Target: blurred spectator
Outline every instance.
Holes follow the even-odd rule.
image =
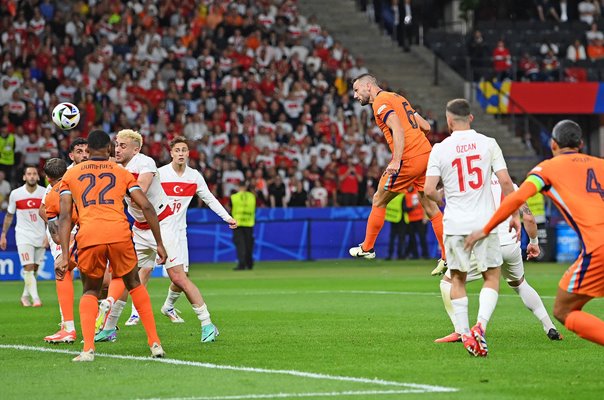
[[[4,170],[0,170],[0,211],[6,211],[6,210],[8,206],[8,200],[11,190],[11,186],[7,180],[5,179],[6,177]]]
[[[541,44],[540,49],[540,54],[544,56],[550,51],[552,51],[555,56],[559,55],[559,49],[558,45],[551,40],[551,38],[549,38]]]
[[[16,164],[15,155],[15,148],[16,144],[14,135],[9,132],[9,127],[4,124],[0,124],[0,170],[4,175],[5,179],[12,182],[15,178],[14,173]]]
[[[270,202],[270,207],[285,207],[286,205],[285,199],[288,194],[285,185],[281,176],[277,174],[269,185],[268,190]]]
[[[544,22],[548,19],[551,18],[559,22],[561,21],[561,19],[552,0],[535,0],[535,4],[540,21]]]
[[[495,72],[497,79],[500,81],[511,77],[511,55],[509,49],[505,46],[505,42],[503,40],[499,40],[495,49],[494,49],[492,54],[493,58],[493,68]]]
[[[550,81],[555,81],[559,80],[560,68],[560,64],[556,56],[551,49],[545,56],[542,61],[542,69],[545,80]]]
[[[310,191],[309,196],[309,205],[312,207],[326,207],[328,204],[328,199],[329,195],[327,190],[321,185],[321,181],[318,179],[314,180],[314,185]]]
[[[288,205],[288,207],[307,207],[308,203],[308,195],[306,191],[303,186],[303,182],[295,178],[291,178],[290,183],[290,195]]]
[[[567,49],[567,53],[566,57],[569,61],[574,62],[581,60],[585,60],[587,57],[585,48],[579,39],[576,39],[573,43],[569,45]]]
[[[596,0],[584,0],[578,3],[578,7],[579,15],[579,19],[589,25],[590,25],[599,17],[600,13],[600,6]]]
[[[406,255],[415,259],[419,258],[418,249],[418,240],[421,247],[421,257],[426,258],[428,257],[428,251],[426,239],[426,230],[424,218],[425,217],[424,212],[419,199],[419,193],[413,184],[408,189],[404,199],[404,209],[408,216],[408,227],[409,243],[407,249]]]
[[[483,72],[482,70],[489,65],[488,63],[490,56],[489,50],[486,45],[483,38],[482,33],[478,30],[476,30],[473,35],[471,40],[468,45],[468,50],[470,58],[471,65],[474,72],[474,80],[477,80],[482,77]]]
[[[597,23],[592,23],[589,31],[586,32],[586,38],[588,42],[588,43],[594,40],[604,40],[604,34],[599,30],[598,25]]]
[[[541,77],[539,65],[535,57],[530,55],[528,52],[524,52],[518,63],[519,79],[525,81],[537,81],[541,80]]]
[[[338,175],[339,189],[338,204],[341,206],[353,206],[357,205],[359,193],[359,184],[362,179],[362,169],[358,163],[355,163],[353,159],[343,154],[341,158],[342,163],[338,168]]]
[[[587,54],[589,58],[593,61],[595,61],[604,58],[604,41],[601,39],[593,39],[589,44],[587,48]]]

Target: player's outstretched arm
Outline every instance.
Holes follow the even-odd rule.
[[[420,115],[416,112],[414,115],[417,122],[421,131],[425,134],[427,135],[431,130],[431,125]]]
[[[521,206],[520,210],[521,216],[522,214],[523,225],[530,239],[530,241],[527,247],[527,259],[532,259],[537,258],[540,254],[540,248],[538,244],[538,229],[536,221],[527,204],[525,203]]]
[[[514,184],[510,177],[507,169],[503,169],[496,172],[495,173],[500,183],[504,196],[507,196],[515,191]],[[516,233],[516,240],[519,241],[521,237],[521,231],[520,214],[518,210],[515,210],[512,214],[512,219],[510,222],[510,226],[509,231],[511,232],[513,228]]]
[[[479,240],[485,237],[497,226],[520,208],[526,201],[530,197],[534,195],[537,191],[536,185],[529,181],[525,181],[518,190],[505,197],[500,206],[482,230],[475,231],[466,238],[464,247],[467,251],[471,250],[475,243]]]
[[[62,250],[62,256],[60,262],[58,259],[55,265],[55,272],[57,280],[62,280],[67,269],[69,258],[69,245],[72,226],[72,216],[73,200],[71,192],[67,191],[61,193],[60,200],[60,211],[58,227],[58,237]]]
[[[130,194],[131,199],[140,207],[144,215],[145,219],[149,225],[155,240],[157,244],[158,264],[162,265],[166,262],[167,254],[163,245],[157,213],[143,192],[138,190],[133,190]]]

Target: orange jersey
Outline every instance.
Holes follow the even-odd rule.
[[[531,182],[548,197],[552,199],[554,203],[562,213],[570,226],[575,230],[578,235],[585,253],[590,254],[595,249],[604,245],[604,160],[596,157],[573,152],[556,156],[537,165],[534,169],[530,171],[527,180]]]
[[[404,148],[402,160],[408,160],[423,154],[430,153],[432,147],[425,135],[420,129],[415,117],[415,111],[410,104],[407,99],[395,93],[382,91],[375,97],[372,106],[376,123],[383,133],[392,153],[394,154],[392,133],[386,122],[393,114],[397,116],[404,130]]]
[[[55,184],[47,194],[44,200],[44,202],[46,209],[46,213],[48,221],[52,221],[58,219],[60,212],[60,189],[61,183],[60,181]],[[72,213],[72,224],[76,225],[78,221],[76,208],[74,206]]]
[[[70,194],[77,209],[79,220],[79,230],[76,236],[76,241],[80,249],[95,245],[129,241],[131,237],[130,226],[124,211],[123,201],[125,196],[135,190],[141,190],[136,180],[131,173],[114,162],[103,160],[89,160],[75,166],[66,172],[61,182],[60,195]]]

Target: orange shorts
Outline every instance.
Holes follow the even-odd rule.
[[[570,266],[564,274],[559,283],[561,289],[571,293],[587,295],[593,297],[604,297],[604,246],[600,246],[590,254],[581,253],[577,260]]]
[[[132,241],[125,241],[114,243],[97,245],[79,249],[78,254],[78,267],[82,273],[88,277],[95,278],[103,278],[107,266],[108,260],[112,266],[112,276],[115,278],[122,277],[136,267],[137,263],[137,258]]]
[[[426,153],[407,160],[402,161],[402,166],[398,174],[392,175],[385,172],[382,176],[379,183],[379,187],[386,191],[398,193],[406,192],[409,187],[413,184],[417,189],[419,191],[423,191],[424,187],[426,171],[430,153]]]

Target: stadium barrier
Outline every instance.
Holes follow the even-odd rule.
[[[275,261],[286,260],[309,261],[323,259],[349,259],[348,249],[363,241],[367,218],[370,211],[370,207],[335,207],[333,208],[262,208],[257,210],[256,215],[254,257],[255,261]],[[187,217],[188,223],[187,232],[189,248],[189,258],[191,263],[236,262],[236,251],[232,239],[232,232],[224,222],[209,209],[189,209]],[[559,262],[573,261],[579,249],[576,234],[565,223],[558,225],[547,235],[549,240],[543,243],[544,253],[554,253]],[[21,280],[21,270],[14,240],[14,228],[8,234],[8,251],[0,253],[0,280]],[[378,258],[386,258],[388,248],[390,225],[387,221],[374,247]],[[439,257],[438,244],[428,221],[426,232],[429,257],[435,259]],[[38,270],[39,279],[54,279],[52,264],[47,261]],[[152,276],[165,276],[163,269],[157,267]],[[529,240],[523,231],[523,250]],[[554,260],[545,254],[544,262]],[[50,252],[47,252],[45,260],[51,260]],[[557,232],[557,239],[551,234]]]
[[[333,208],[265,208],[257,209],[256,215],[254,257],[255,261],[269,261],[290,260],[309,261],[321,259],[332,259],[349,258],[348,249],[363,241],[367,218],[370,211],[370,207],[335,207]],[[224,222],[209,209],[190,209],[187,216],[188,224],[187,231],[190,263],[236,262],[236,251],[232,239],[232,232]],[[0,253],[0,280],[19,280],[21,270],[14,240],[14,229],[10,229],[8,237],[8,251]],[[387,221],[375,247],[379,259],[387,256],[390,226]],[[429,256],[437,259],[439,255],[438,247],[430,224],[428,222],[426,232]],[[39,279],[55,279],[50,264],[39,269]],[[162,276],[161,269],[157,268],[153,276]],[[47,252],[46,260],[51,260],[50,252]]]

